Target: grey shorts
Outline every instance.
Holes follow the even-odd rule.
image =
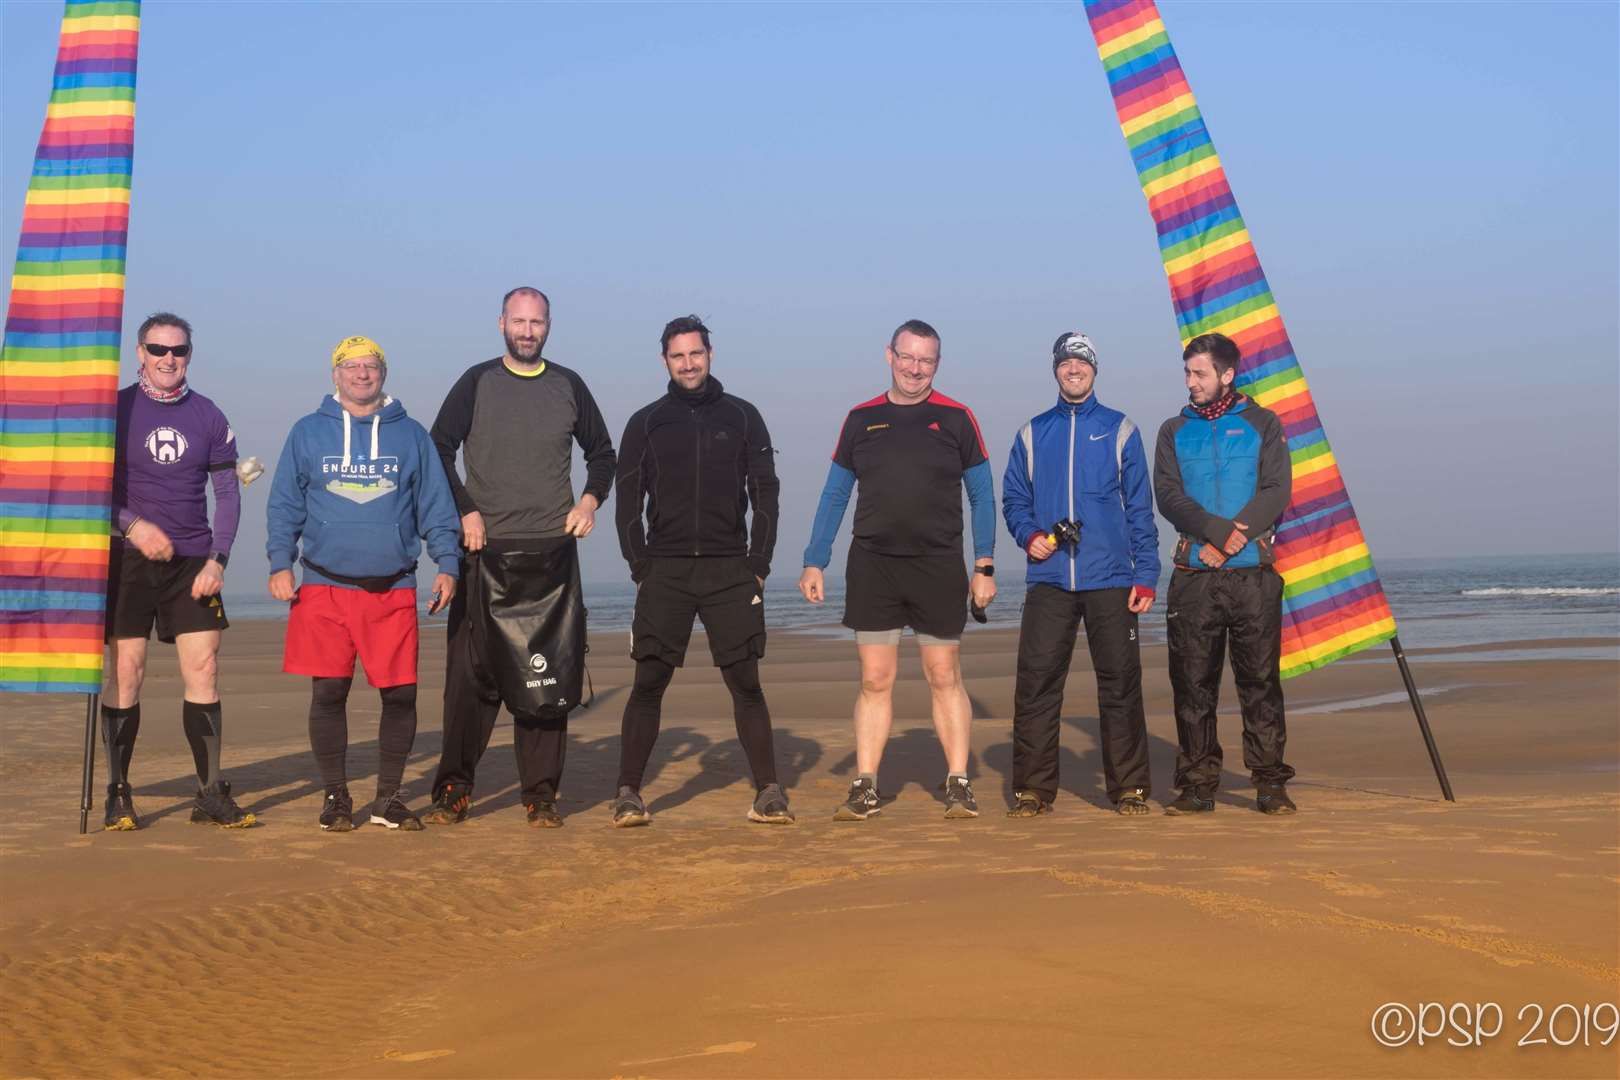
[[[858,645],[881,645],[898,646],[902,636],[903,628],[896,628],[888,630],[855,630],[855,640]],[[913,632],[919,646],[960,646],[960,636],[942,637],[919,632]]]

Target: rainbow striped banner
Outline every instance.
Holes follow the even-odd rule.
[[[1153,0],[1087,0],[1086,11],[1109,82],[1118,117],[1153,218],[1183,343],[1200,334],[1217,331],[1235,340],[1244,354],[1236,384],[1282,420],[1294,467],[1292,500],[1277,528],[1276,563],[1285,580],[1281,669],[1284,678],[1299,675],[1394,636],[1396,627],[1364,537],[1289,338],[1206,127]]]
[[[0,691],[98,693],[101,686],[106,575],[133,138],[140,4],[137,0],[67,0],[51,93],[26,200],[0,361]]]

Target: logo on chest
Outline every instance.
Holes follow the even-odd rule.
[[[154,461],[161,465],[171,465],[177,463],[183,456],[188,448],[188,442],[179,431],[168,427],[159,427],[151,432],[145,440],[145,445]]]
[[[380,456],[374,460],[351,458],[346,468],[340,455],[331,455],[322,457],[321,471],[326,480],[324,487],[328,492],[358,504],[368,503],[397,490],[400,469],[398,456]]]

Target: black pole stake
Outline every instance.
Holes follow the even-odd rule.
[[[1391,645],[1420,728],[1428,753],[1445,800],[1456,802],[1437,746],[1427,719],[1422,702],[1405,654],[1396,635],[1391,637]]]
[[[96,729],[99,713],[100,693],[87,694],[87,704],[79,828],[81,836],[87,833],[88,819],[93,803],[93,787]]]

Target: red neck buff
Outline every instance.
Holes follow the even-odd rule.
[[[1243,396],[1234,390],[1229,389],[1226,394],[1216,401],[1206,406],[1192,404],[1191,408],[1201,417],[1207,420],[1212,420],[1220,417],[1232,408]]]

